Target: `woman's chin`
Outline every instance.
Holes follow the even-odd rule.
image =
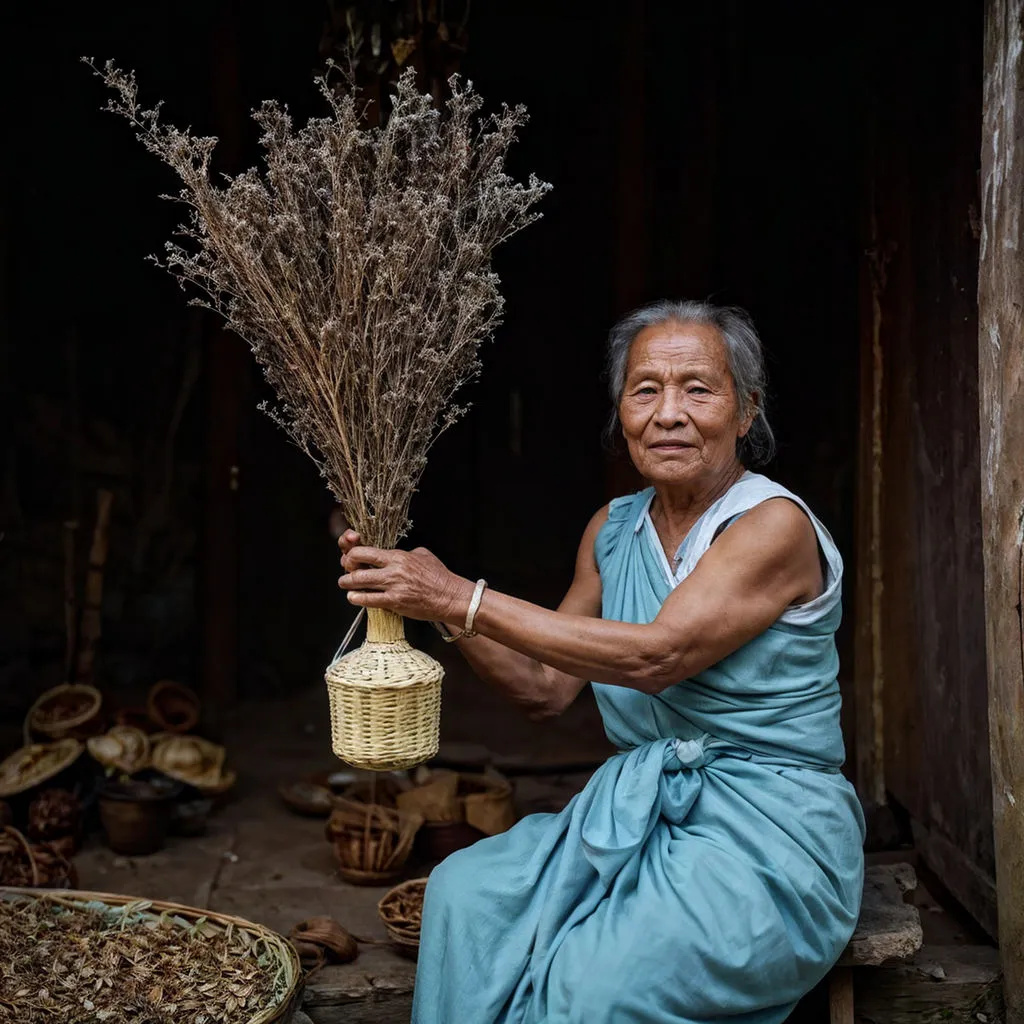
[[[695,457],[687,459],[659,460],[639,468],[641,473],[651,484],[683,485],[696,483],[708,475],[710,467]]]

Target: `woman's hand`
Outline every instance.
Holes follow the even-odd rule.
[[[356,531],[346,530],[338,541],[342,554],[341,563],[346,572],[338,581],[339,588],[348,591],[348,601],[355,605],[389,610],[408,618],[456,623],[464,622],[475,584],[449,571],[440,560],[423,547],[408,551],[394,549],[388,550],[363,546]]]

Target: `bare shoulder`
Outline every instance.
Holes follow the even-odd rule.
[[[611,503],[607,503],[594,514],[591,518],[584,533],[584,539],[588,536],[595,537],[608,518]]]
[[[806,513],[799,505],[785,497],[769,498],[742,515],[722,536],[732,535],[732,539],[755,543],[758,547],[772,549],[789,557],[802,554],[817,558],[817,537],[814,526]]]
[[[607,503],[591,517],[584,531],[577,554],[577,569],[586,568],[596,571],[596,558],[594,548],[598,534],[608,518],[609,507]]]
[[[743,574],[748,583],[768,582],[781,587],[787,598],[786,604],[799,604],[817,597],[822,592],[823,576],[816,531],[806,512],[791,500],[782,497],[769,499],[759,504],[735,521],[710,548],[708,554],[714,556],[707,568],[727,562],[743,566]]]

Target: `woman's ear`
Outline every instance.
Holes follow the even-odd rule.
[[[740,426],[738,433],[739,438],[745,437],[750,430],[755,419],[760,409],[760,392],[751,392],[748,397],[745,413],[741,419]]]

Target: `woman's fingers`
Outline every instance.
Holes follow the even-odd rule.
[[[355,531],[347,528],[338,538],[338,545],[344,554],[349,552],[353,547],[358,547],[361,543],[361,536]]]
[[[346,595],[349,604],[371,608],[384,608],[388,610],[394,610],[394,599],[387,594],[377,591],[351,591]]]
[[[382,589],[387,586],[388,576],[383,570],[374,568],[360,568],[346,574],[339,578],[338,584],[341,589],[350,590],[367,590]]]
[[[405,552],[395,550],[389,551],[375,547],[361,546],[354,546],[348,552],[349,557],[355,562],[373,566],[384,566],[388,564],[397,556],[405,555]]]

